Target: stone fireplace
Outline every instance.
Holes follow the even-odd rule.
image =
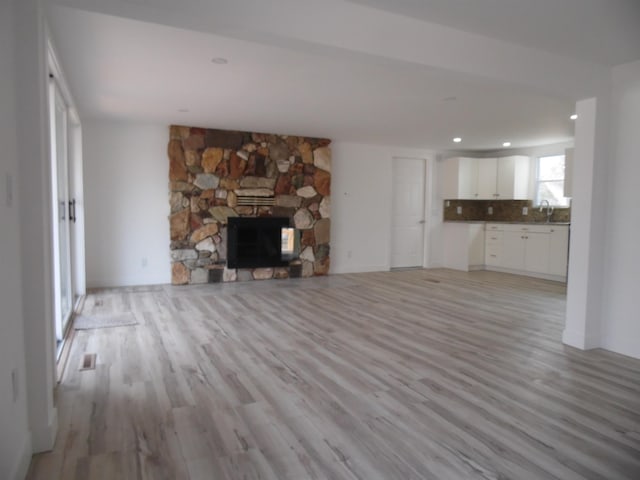
[[[168,149],[169,162],[170,240],[173,284],[198,284],[212,282],[313,276],[328,274],[330,262],[330,201],[331,161],[330,140],[315,138],[197,128],[171,125]],[[297,249],[293,255],[283,256],[284,261],[254,268],[228,268],[229,218],[249,218],[278,218],[292,228],[287,232],[295,235]]]

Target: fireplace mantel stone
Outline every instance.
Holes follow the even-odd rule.
[[[222,281],[261,280],[328,274],[330,265],[330,208],[331,160],[330,139],[220,130],[171,125],[168,149],[169,164],[170,240],[173,284],[193,284]],[[226,268],[226,225],[230,216],[284,216],[290,216],[292,226],[300,230],[300,251],[305,252],[288,267],[232,270]],[[255,205],[245,205],[246,197],[256,197]],[[237,204],[239,197],[243,200],[242,205]]]

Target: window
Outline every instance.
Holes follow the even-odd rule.
[[[539,205],[546,199],[551,206],[565,207],[569,205],[569,199],[564,196],[565,155],[555,155],[551,156],[539,157],[537,161],[536,178],[536,204]]]

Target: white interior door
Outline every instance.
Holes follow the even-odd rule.
[[[425,159],[395,158],[393,162],[393,184],[391,254],[391,268],[423,267],[425,212]]]

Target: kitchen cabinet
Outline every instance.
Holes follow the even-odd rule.
[[[508,156],[498,158],[496,164],[496,179],[495,194],[494,198],[499,199],[527,199],[529,195],[530,163],[529,157],[523,156]]]
[[[450,199],[477,199],[478,170],[478,163],[476,158],[462,157],[456,157],[444,160],[442,171],[442,192],[443,198]]]
[[[525,270],[525,244],[524,237],[521,231],[504,231],[503,234],[504,241],[503,242],[502,261],[500,265],[501,267],[516,270]]]
[[[546,278],[565,280],[567,272],[569,225],[499,224],[487,224],[485,231],[485,265],[487,269],[522,274],[529,274]]]
[[[569,248],[569,227],[564,225],[559,226],[552,226],[550,230],[549,247],[549,267],[548,274],[555,275],[566,277],[567,273]]]
[[[444,224],[444,267],[464,271],[478,270],[483,268],[485,255],[485,237],[484,222],[472,223],[457,223],[452,222]]]
[[[491,224],[487,224],[485,232],[485,265],[489,266],[498,267],[502,264],[503,241],[503,235],[504,233],[499,225]]]
[[[477,199],[496,199],[495,195],[497,190],[497,172],[498,158],[483,158],[477,159],[478,169]]]
[[[445,160],[443,167],[443,198],[452,199],[482,199],[486,200],[501,199],[527,199],[529,187],[530,169],[529,157],[523,156],[509,156],[497,158],[484,158],[456,157]]]

